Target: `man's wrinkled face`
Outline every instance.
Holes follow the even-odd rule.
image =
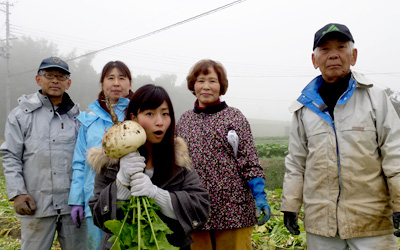
[[[319,68],[321,72],[323,79],[327,82],[335,82],[346,76],[350,71],[350,66],[354,66],[356,62],[357,56],[357,50],[350,47],[350,43],[337,40],[338,39],[331,39],[320,45],[316,49],[315,53],[312,54],[312,61],[315,69]]]

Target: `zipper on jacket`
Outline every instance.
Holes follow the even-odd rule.
[[[338,177],[339,191],[337,203],[338,205],[341,195],[341,174],[340,176],[341,169],[339,152],[339,148],[337,135],[336,130],[334,118],[333,120],[331,116],[332,122],[332,126],[334,130],[336,143],[337,158],[338,170]],[[349,91],[352,88],[345,90],[339,98],[335,105],[335,106],[332,112],[334,113],[335,110],[337,105],[337,102],[342,99],[342,97],[346,95]],[[349,80],[349,82],[351,81],[352,77],[352,75]],[[356,87],[354,86],[353,86],[354,88]],[[342,105],[344,105],[343,103]]]
[[[336,121],[332,120],[332,126],[335,134],[336,148],[337,158],[338,174],[338,179],[339,191],[337,203],[338,204],[340,199],[341,193],[341,177],[340,173],[341,171],[340,162],[339,151],[337,135],[335,126],[335,122]]]
[[[338,179],[339,191],[337,203],[339,202],[341,193],[341,187],[340,168],[340,164],[339,151],[337,135],[335,125],[335,121],[327,110],[323,111],[320,109],[320,105],[319,105],[314,101],[312,101],[312,104],[317,107],[320,111],[328,115],[331,119],[331,124],[330,124],[333,129],[335,135],[336,147],[337,159],[338,175]],[[341,97],[338,100],[345,94],[343,93]],[[335,106],[334,110],[336,108],[336,104]]]
[[[59,111],[55,111],[55,113],[59,118],[61,122],[61,129],[64,129],[63,121],[59,113],[57,112]]]

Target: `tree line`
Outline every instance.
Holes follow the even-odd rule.
[[[75,60],[68,61],[67,59],[77,57],[75,51],[65,54],[60,54],[56,44],[45,40],[34,40],[29,37],[21,37],[14,41],[11,50],[9,62],[9,70],[10,102],[11,110],[17,106],[17,100],[21,95],[34,93],[40,89],[35,80],[35,76],[40,63],[43,59],[52,56],[58,56],[67,61],[71,72],[71,77],[72,83],[71,87],[67,92],[71,97],[74,102],[79,103],[82,111],[86,109],[88,105],[96,99],[101,89],[100,82],[100,73],[96,72],[92,65],[94,55],[85,57]],[[168,92],[172,100],[177,118],[185,111],[193,107],[195,98],[188,90],[186,84],[176,85],[177,76],[173,74],[163,74],[153,80],[151,76],[145,75],[139,75],[132,79],[133,91],[145,84],[152,83],[163,86]],[[7,117],[6,102],[7,63],[5,59],[0,57],[0,140],[4,140],[4,130],[5,122]]]

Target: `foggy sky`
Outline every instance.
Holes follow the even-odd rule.
[[[249,118],[276,120],[290,120],[291,116],[287,109],[291,102],[296,99],[306,84],[319,74],[319,70],[314,69],[311,62],[312,45],[314,33],[327,23],[335,22],[347,25],[352,32],[358,52],[358,58],[354,70],[367,74],[380,88],[388,87],[400,92],[399,46],[400,2],[396,0],[381,1],[363,0],[346,1],[340,0],[334,2],[315,0],[309,1],[287,0],[277,1],[247,0],[225,9],[133,42],[97,53],[93,65],[99,73],[106,62],[113,60],[121,60],[129,66],[134,76],[141,75],[150,75],[154,78],[164,74],[175,74],[179,77],[176,84],[182,84],[192,65],[201,59],[208,58],[221,62],[227,70],[229,86],[226,96],[221,97],[230,105],[238,108]],[[105,48],[140,36],[230,3],[235,1],[220,0],[190,1],[183,0],[163,1],[116,0],[112,1],[101,0],[93,1],[72,0],[66,1],[42,0],[11,0],[10,15],[11,33],[15,38],[24,35],[39,39],[46,39],[54,42],[58,45],[61,54],[66,54],[74,50],[79,55]],[[5,39],[5,13],[0,11],[0,39]]]

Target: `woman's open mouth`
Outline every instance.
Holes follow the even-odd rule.
[[[156,131],[153,133],[157,136],[155,137],[160,137],[164,134],[163,131],[159,130],[160,131]]]

